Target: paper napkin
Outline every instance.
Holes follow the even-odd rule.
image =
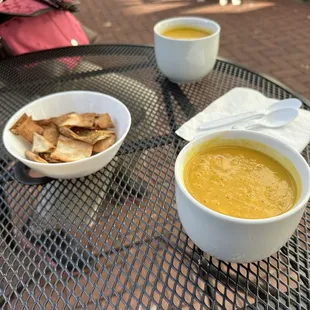
[[[195,136],[206,131],[199,130],[199,126],[210,121],[247,112],[258,112],[263,110],[279,100],[268,98],[259,92],[258,91],[246,88],[234,88],[208,106],[206,109],[199,113],[181,126],[175,133],[187,141],[193,140]],[[292,122],[284,127],[271,129],[269,128],[259,128],[254,130],[266,134],[278,139],[287,144],[299,152],[302,152],[303,150],[308,144],[310,140],[310,112],[300,108],[298,117]],[[231,125],[220,129],[231,129],[233,125]]]

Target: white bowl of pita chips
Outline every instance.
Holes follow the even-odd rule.
[[[10,154],[30,168],[45,176],[61,179],[69,179],[87,176],[99,170],[108,164],[115,156],[129,131],[131,123],[131,116],[126,106],[118,100],[110,96],[100,93],[88,91],[70,91],[53,94],[36,100],[16,112],[9,120],[4,128],[3,137],[4,145]]]

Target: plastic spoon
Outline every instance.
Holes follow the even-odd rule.
[[[292,99],[287,99],[279,101],[271,105],[266,109],[257,113],[253,112],[244,113],[236,115],[229,117],[227,117],[213,121],[200,125],[199,129],[202,130],[209,130],[214,129],[225,126],[234,124],[238,122],[243,121],[255,119],[259,119],[263,117],[271,112],[281,109],[290,108],[294,109],[298,109],[301,107],[302,103],[301,101],[297,99],[291,98]]]
[[[265,116],[260,120],[253,121],[245,124],[243,125],[236,125],[230,128],[227,125],[225,130],[234,129],[238,129],[249,130],[261,127],[266,128],[276,128],[281,127],[293,121],[298,115],[299,110],[298,109],[286,108],[287,109],[282,109],[271,112]],[[204,132],[201,132],[193,137],[193,139],[199,138],[200,137],[204,135]],[[214,130],[215,133],[218,130]]]
[[[263,117],[263,118],[257,121],[251,122],[248,123],[243,126],[241,125],[236,125],[231,128],[233,129],[254,129],[259,127],[272,128],[276,128],[281,127],[291,122],[298,117],[298,109],[286,108],[285,109],[281,109],[271,112]]]

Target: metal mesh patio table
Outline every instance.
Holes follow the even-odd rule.
[[[175,130],[199,111],[234,87],[247,87],[258,90],[268,97],[281,99],[297,96],[289,90],[262,76],[232,63],[219,59],[213,71],[201,82],[188,85],[179,85],[169,82],[157,69],[153,47],[122,45],[99,45],[60,49],[25,55],[0,62],[0,117],[1,131],[10,116],[24,105],[44,95],[67,90],[91,90],[105,93],[120,99],[131,111],[133,122],[129,134],[117,155],[107,167],[88,177],[70,180],[36,179],[27,175],[27,169],[7,153],[1,140],[0,160],[0,308],[9,309],[268,309],[310,309],[310,207],[308,206],[298,228],[287,244],[271,257],[253,264],[230,264],[213,258],[196,247],[183,230],[176,209],[174,195],[174,162],[185,141],[175,135]],[[309,163],[309,146],[302,154]],[[304,99],[303,109],[310,109]]]

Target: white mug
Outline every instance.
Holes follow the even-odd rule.
[[[154,26],[154,30],[155,52],[157,64],[161,72],[171,81],[177,83],[188,83],[198,81],[205,77],[214,67],[218,53],[220,36],[220,26],[215,22],[209,19],[194,17],[178,17],[161,21]],[[175,39],[163,36],[162,34],[164,31],[179,26],[189,26],[197,28],[210,30],[212,34],[203,38],[193,39]]]

